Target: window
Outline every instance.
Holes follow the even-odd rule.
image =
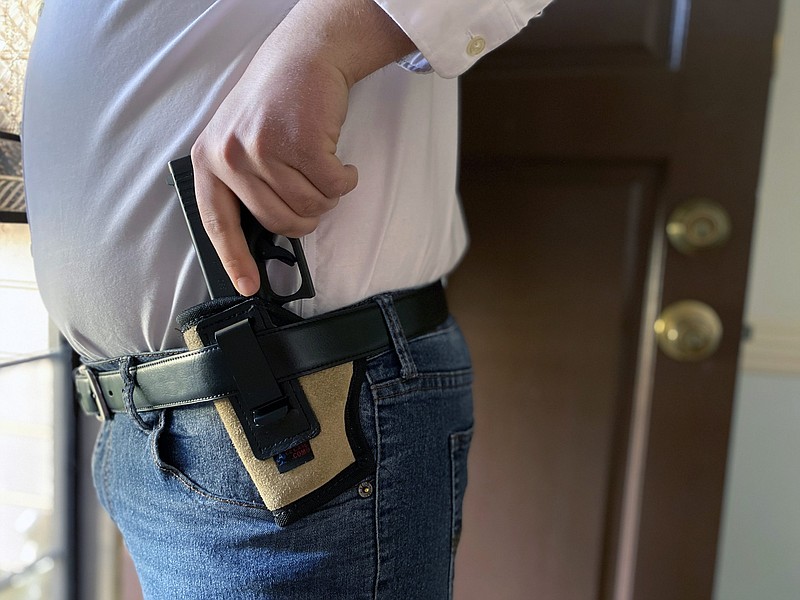
[[[65,564],[67,519],[63,509],[69,504],[64,497],[67,488],[64,450],[65,432],[54,426],[64,408],[65,356],[50,325],[35,284],[27,225],[23,223],[0,223],[0,598],[44,598],[58,600],[66,597],[67,586]]]
[[[120,599],[125,591],[117,566],[122,545],[118,534],[97,503],[87,469],[97,425],[93,420],[76,416],[71,379],[72,353],[49,322],[36,287],[30,250],[30,234],[26,223],[19,136],[22,90],[27,59],[42,0],[4,0],[0,5],[0,600],[44,599],[53,600]]]

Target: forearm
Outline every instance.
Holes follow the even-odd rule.
[[[270,37],[269,46],[273,52],[277,41],[285,53],[299,61],[316,61],[323,60],[335,66],[345,77],[349,87],[369,74],[415,50],[414,44],[389,16],[372,0],[300,0]]]

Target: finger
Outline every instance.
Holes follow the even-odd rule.
[[[299,171],[285,164],[271,164],[267,172],[260,176],[269,186],[292,210],[296,214],[302,217],[318,217],[336,207],[340,197],[328,197],[318,189]]]
[[[316,216],[306,216],[297,214],[284,199],[280,196],[264,181],[252,173],[241,171],[237,173],[230,173],[228,178],[225,182],[265,229],[271,232],[289,237],[301,237],[310,233],[317,227],[320,219]]]
[[[306,163],[298,166],[298,170],[324,195],[329,198],[337,198],[345,195],[355,189],[358,182],[358,171],[354,165],[344,165],[335,154],[326,153],[321,157],[315,157],[315,161]]]
[[[195,190],[199,211],[203,225],[229,277],[241,295],[250,296],[258,292],[260,285],[259,273],[254,259],[250,253],[240,222],[240,202],[231,190],[220,180],[207,170],[195,170]]]

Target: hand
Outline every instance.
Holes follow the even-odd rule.
[[[321,215],[337,206],[340,197],[355,189],[358,179],[356,167],[342,164],[336,155],[339,135],[347,113],[349,89],[361,77],[414,49],[409,40],[372,0],[301,0],[261,47],[238,83],[234,86],[192,148],[196,194],[202,221],[235,287],[245,296],[259,291],[259,275],[240,226],[240,200],[268,231],[297,238],[316,229]]]

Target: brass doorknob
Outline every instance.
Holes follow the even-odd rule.
[[[716,202],[706,199],[693,199],[677,207],[670,216],[666,230],[671,244],[680,252],[688,254],[722,245],[729,239],[731,231],[730,217],[725,209]]]
[[[722,338],[723,329],[721,321],[714,309],[702,302],[691,300],[683,300],[670,305],[664,309],[654,325],[658,344],[662,351],[673,359],[683,362],[692,362],[702,360],[712,355],[717,349]]]

